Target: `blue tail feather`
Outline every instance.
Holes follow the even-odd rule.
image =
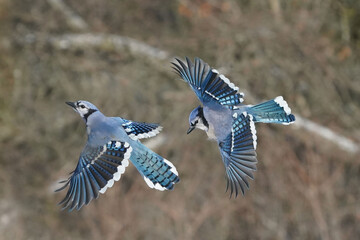
[[[146,148],[145,151],[137,152],[136,156],[135,156],[130,159],[141,174],[144,178],[145,182],[147,183],[150,188],[154,188],[161,191],[166,190],[172,190],[175,183],[179,182],[179,179],[177,171],[174,165],[170,162],[157,154]]]
[[[287,102],[282,98],[284,97],[279,96],[272,100],[267,101],[254,106],[250,107],[249,111],[253,116],[253,120],[256,122],[268,123],[272,123],[285,124],[285,125],[293,123],[295,121],[295,117],[292,113],[291,115],[291,110],[288,106]]]

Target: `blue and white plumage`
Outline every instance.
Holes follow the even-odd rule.
[[[256,169],[257,160],[256,155],[257,138],[256,134],[255,123],[259,122],[268,123],[290,124],[294,122],[295,118],[283,97],[279,96],[272,100],[264,102],[254,106],[242,104],[244,95],[239,90],[230,80],[211,67],[200,59],[196,57],[194,64],[186,57],[186,62],[176,59],[178,63],[173,63],[173,69],[188,83],[199,99],[203,106],[199,106],[190,113],[189,120],[190,127],[187,132],[188,134],[196,128],[206,131],[209,138],[217,141],[227,175],[227,190],[230,186],[230,197],[235,191],[235,198],[240,190],[244,195],[246,187],[249,190],[249,183],[248,179],[254,179],[253,173]]]
[[[66,184],[55,191],[59,191],[69,186],[68,192],[65,197],[59,204],[71,211],[76,208],[78,211],[83,205],[87,205],[92,199],[97,199],[100,193],[105,193],[107,189],[112,187],[115,181],[118,181],[128,165],[130,160],[134,164],[150,188],[154,188],[161,191],[166,190],[172,190],[174,186],[179,180],[178,173],[174,165],[142,144],[138,139],[152,137],[158,134],[162,127],[156,124],[141,123],[127,120],[119,117],[107,117],[103,114],[92,104],[86,101],[79,101],[75,102],[67,102],[84,120],[87,128],[88,140],[80,156],[77,166],[68,179],[61,182]]]

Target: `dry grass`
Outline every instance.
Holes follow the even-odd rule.
[[[186,137],[187,114],[199,104],[193,93],[171,70],[169,62],[153,60],[126,50],[115,51],[110,47],[62,50],[54,48],[41,39],[74,32],[59,11],[52,9],[46,1],[17,1],[0,0],[0,156],[0,234],[3,239],[323,239],[353,239],[360,235],[360,211],[359,197],[360,167],[359,156],[349,154],[320,138],[291,127],[258,125],[258,172],[245,197],[230,200],[225,193],[225,179],[223,166],[215,143],[205,140],[205,134],[198,131]],[[359,32],[359,4],[348,1],[285,1],[192,1],[90,1],[66,1],[69,7],[84,19],[91,32],[118,34],[136,39],[179,56],[201,57],[224,72],[238,87],[249,90],[257,99],[268,99],[282,94],[294,111],[359,142],[360,136]],[[164,126],[163,133],[168,140],[155,151],[174,162],[180,174],[181,181],[172,192],[159,192],[149,189],[134,167],[129,167],[122,180],[103,196],[78,212],[61,212],[56,204],[65,193],[56,194],[52,192],[54,182],[62,178],[75,167],[78,155],[86,139],[84,126],[80,118],[65,105],[64,101],[85,99],[94,103],[107,115],[120,116],[138,121],[159,122]],[[251,98],[246,98],[247,103],[254,103]]]

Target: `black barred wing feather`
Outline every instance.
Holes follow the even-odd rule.
[[[56,191],[62,190],[69,185],[68,191],[64,199],[58,204],[63,206],[63,209],[67,208],[71,211],[76,208],[78,211],[84,204],[86,205],[93,199],[97,199],[100,193],[104,193],[109,188],[113,186],[114,182],[119,180],[121,176],[125,171],[125,169],[129,164],[129,160],[132,150],[131,146],[127,142],[115,141],[109,141],[108,143],[102,146],[94,147],[86,146],[80,156],[78,164],[76,168],[68,180],[64,181],[65,185]]]
[[[240,189],[243,195],[245,192],[245,188],[249,189],[249,183],[248,178],[252,179],[254,178],[253,173],[256,169],[257,160],[256,157],[256,140],[257,140],[255,127],[252,115],[248,114],[246,112],[239,114],[235,113],[233,116],[233,124],[231,132],[225,140],[225,141],[219,143],[220,150],[227,175],[227,191],[230,185],[230,198],[235,191],[235,197],[237,196]]]
[[[157,135],[162,129],[162,128],[159,124],[151,123],[143,123],[131,121],[123,119],[126,122],[122,124],[122,125],[126,132],[129,136],[131,139],[135,140],[152,137]]]
[[[237,104],[238,106],[243,100],[244,94],[238,92],[239,89],[227,78],[216,70],[212,68],[207,64],[200,59],[195,57],[195,62],[194,64],[186,57],[187,64],[180,60],[176,58],[178,64],[173,62],[173,68],[191,87],[196,94],[200,101],[203,103],[214,101],[218,103],[231,109],[235,108]]]

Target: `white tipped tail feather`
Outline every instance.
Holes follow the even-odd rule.
[[[284,109],[285,113],[289,115],[290,113],[291,115],[291,110],[288,105],[286,101],[284,100],[282,96],[279,96],[274,99],[274,100],[278,105]]]

